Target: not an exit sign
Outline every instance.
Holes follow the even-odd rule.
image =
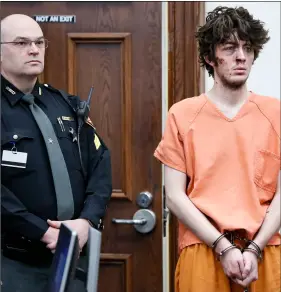
[[[42,23],[75,23],[76,21],[76,16],[74,15],[35,15],[32,17],[36,20],[35,21]]]

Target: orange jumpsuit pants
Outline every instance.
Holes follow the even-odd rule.
[[[244,288],[231,281],[225,274],[220,263],[216,258],[211,248],[210,248],[204,244],[197,244],[186,247],[182,250],[178,261],[175,276],[175,292],[243,292]],[[264,248],[262,261],[259,262],[258,271],[258,280],[252,283],[249,288],[249,292],[281,292],[280,281],[280,270],[281,246],[268,246]]]

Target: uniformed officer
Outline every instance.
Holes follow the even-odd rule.
[[[77,110],[81,104],[78,97],[66,94],[47,85],[40,84],[37,78],[44,68],[44,57],[48,42],[44,37],[40,27],[31,17],[15,14],[4,18],[1,22],[1,158],[1,208],[2,228],[1,232],[2,252],[2,291],[43,291],[47,281],[49,269],[56,246],[61,221],[78,232],[79,243],[83,259],[83,248],[87,242],[89,225],[101,230],[103,218],[112,192],[110,156],[109,151],[97,134],[90,120]],[[77,283],[77,291],[83,291]]]

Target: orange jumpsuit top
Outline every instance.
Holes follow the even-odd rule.
[[[228,118],[209,100],[205,94],[183,100],[173,105],[169,111],[165,130],[162,139],[154,153],[155,157],[168,166],[185,173],[191,179],[186,192],[189,198],[200,211],[205,214],[220,232],[231,231],[241,229],[245,230],[248,238],[252,239],[259,229],[265,217],[266,211],[275,194],[280,168],[280,101],[274,98],[258,95],[251,92],[247,101],[233,119]],[[179,245],[180,249],[192,244],[202,242],[185,226],[179,221]],[[281,241],[279,232],[267,243],[273,245],[279,245]]]

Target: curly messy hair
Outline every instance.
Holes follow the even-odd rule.
[[[201,26],[196,33],[195,36],[198,42],[199,60],[201,66],[206,68],[210,76],[214,77],[214,69],[205,60],[205,58],[217,64],[216,60],[215,51],[216,45],[225,43],[231,36],[237,35],[239,39],[247,42],[251,45],[254,52],[254,60],[256,60],[263,47],[269,40],[268,31],[264,29],[264,23],[257,19],[254,19],[252,15],[248,11],[248,10],[242,7],[231,8],[220,6],[207,14],[205,25]]]

